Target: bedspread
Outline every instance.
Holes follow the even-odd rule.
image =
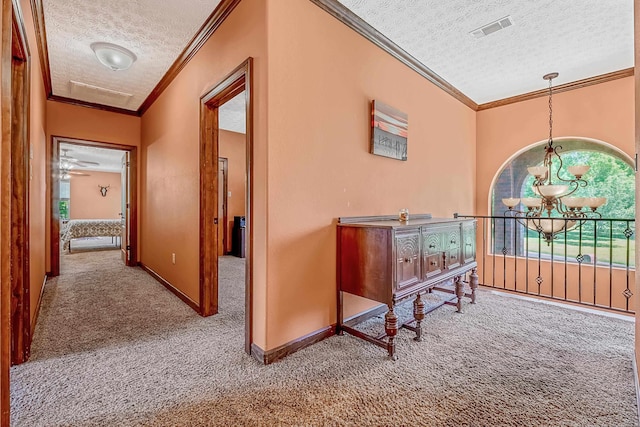
[[[71,239],[86,237],[102,237],[107,236],[116,237],[120,237],[122,232],[122,221],[119,219],[85,219],[83,220],[70,220],[65,224],[63,225],[61,233],[61,242],[63,245],[63,249],[68,249]]]

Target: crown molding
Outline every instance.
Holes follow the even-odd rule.
[[[47,40],[43,6],[42,0],[30,0],[33,17],[37,48],[39,58],[43,77],[45,92],[48,98],[52,93],[52,89],[51,78]]]
[[[130,115],[141,116],[149,108],[217,29],[231,13],[241,0],[222,0],[179,56],[137,110],[130,110],[58,96],[53,94],[51,78],[43,4],[43,0],[30,0],[33,14],[38,51],[47,99],[70,104]]]
[[[632,76],[634,75],[634,67],[625,69],[592,77],[576,81],[553,87],[553,93],[555,94],[563,92],[582,88],[619,79]],[[506,105],[529,100],[541,97],[548,96],[550,90],[546,89],[535,91],[478,105],[477,111],[481,111]]]
[[[222,0],[197,33],[160,81],[144,101],[138,110],[138,115],[142,116],[158,98],[174,79],[230,14],[241,0]]]
[[[158,98],[240,2],[242,0],[222,0],[176,60],[137,110],[130,110],[58,96],[52,94],[50,67],[49,63],[45,23],[42,0],[30,0],[33,13],[38,53],[41,66],[47,99],[65,103],[135,116],[142,116]],[[548,95],[548,90],[544,89],[494,101],[482,104],[477,104],[430,69],[379,32],[336,0],[308,0],[316,5],[367,39],[467,106],[475,111],[481,111]],[[634,75],[634,68],[628,68],[622,70],[564,84],[553,88],[554,93],[578,89]]]
[[[444,91],[475,111],[478,106],[475,102],[458,90],[429,68],[412,56],[343,5],[336,0],[309,0],[313,3],[391,55]]]
[[[139,116],[138,111],[134,110],[130,110],[112,106],[85,101],[54,95],[50,95],[46,98],[49,100],[67,104],[72,105],[90,108],[116,113],[128,115],[133,116]]]

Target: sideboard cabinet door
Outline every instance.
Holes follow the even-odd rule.
[[[395,238],[396,258],[396,281],[395,286],[396,290],[401,290],[421,282],[420,255],[420,247],[419,243],[420,239],[419,229],[396,232]]]
[[[441,233],[425,229],[423,229],[422,240],[423,266],[424,278],[425,280],[441,273],[443,269],[443,251]]]
[[[476,222],[474,221],[462,222],[463,244],[463,262],[467,263],[475,261],[476,257]]]
[[[454,228],[450,228],[443,230],[442,234],[443,240],[444,238],[443,247],[447,250],[445,251],[446,263],[446,268],[451,269],[458,268],[461,264],[461,230],[459,225]]]

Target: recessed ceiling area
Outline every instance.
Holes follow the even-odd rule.
[[[52,90],[52,95],[131,110],[137,110],[218,5],[221,0],[188,0],[188,7],[183,0],[44,0],[43,5]],[[95,42],[109,42],[123,47],[134,53],[137,59],[129,69],[122,71],[112,71],[99,62],[90,46]]]
[[[530,1],[498,0],[451,0],[443,1],[431,0],[403,2],[384,0],[338,0],[346,7],[476,103],[481,104],[546,88],[548,84],[541,77],[550,72],[559,72],[559,78],[554,80],[554,86],[632,67],[634,63],[633,0],[583,0],[561,1],[542,0]],[[511,25],[482,37],[473,36],[473,31],[508,16],[512,19]]]

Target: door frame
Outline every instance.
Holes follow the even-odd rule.
[[[223,253],[217,255],[225,255],[231,251],[228,247],[229,242],[228,239],[228,158],[222,157],[218,157],[218,163],[223,162],[223,172],[224,176],[223,189],[223,212],[222,216],[223,228]]]
[[[59,200],[59,176],[57,172],[59,161],[59,143],[68,143],[76,145],[128,151],[130,155],[130,173],[129,186],[131,205],[130,216],[127,220],[130,232],[130,251],[127,266],[137,266],[137,232],[138,228],[137,219],[138,194],[137,171],[137,147],[115,143],[98,141],[86,140],[60,136],[51,136],[51,149],[48,154],[48,165],[50,176],[50,185],[48,189],[50,204],[50,255],[51,277],[59,276],[60,272],[60,243]]]
[[[12,345],[11,364],[20,364],[26,362],[30,355],[31,338],[30,287],[30,221],[30,152],[29,121],[30,87],[30,54],[20,10],[14,4],[12,20],[12,89],[11,93],[12,103],[11,156],[12,160],[11,181],[12,192],[11,219],[12,235],[11,240],[12,248],[11,252],[12,268],[12,312],[11,316],[12,328]]]
[[[250,57],[224,78],[205,93],[200,99],[200,247],[200,265],[199,282],[200,288],[200,314],[205,317],[218,313],[218,258],[217,254],[218,240],[218,175],[219,129],[218,107],[245,90],[246,110],[246,210],[245,214],[247,239],[246,244],[245,277],[245,352],[251,355],[253,310],[253,228],[252,224],[253,210],[253,110],[252,76],[253,59]]]
[[[0,426],[10,426],[10,367],[16,353],[22,358],[28,357],[31,335],[30,327],[29,280],[29,183],[30,171],[29,167],[30,149],[29,129],[30,81],[30,56],[20,4],[17,0],[2,0],[0,15],[0,130],[2,137],[0,148],[0,355]],[[16,352],[11,351],[17,340],[19,344]]]

